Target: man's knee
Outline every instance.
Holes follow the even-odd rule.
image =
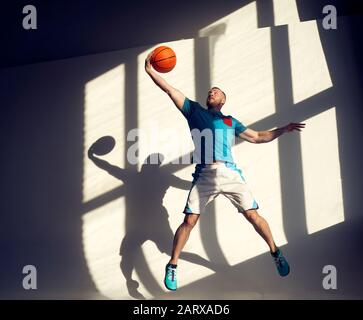
[[[183,223],[185,227],[192,229],[196,224],[199,218],[199,215],[197,214],[186,214]]]
[[[251,210],[246,210],[244,213],[244,215],[248,221],[252,223],[252,224],[256,223],[259,219],[260,217],[256,209],[249,209]]]

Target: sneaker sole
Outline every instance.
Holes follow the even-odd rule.
[[[164,282],[164,286],[170,291],[175,291],[178,289],[172,289],[167,286],[165,280]]]

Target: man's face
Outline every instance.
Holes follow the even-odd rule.
[[[206,104],[208,107],[208,109],[217,108],[221,108],[225,102],[225,97],[223,93],[220,89],[216,88],[213,88],[209,90],[206,102]]]

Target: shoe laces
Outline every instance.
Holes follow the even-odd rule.
[[[167,273],[167,277],[172,281],[174,281],[176,276],[176,269],[174,268],[168,268]]]
[[[285,261],[282,255],[277,256],[279,257],[274,257],[274,260],[277,265],[282,265],[286,262]]]

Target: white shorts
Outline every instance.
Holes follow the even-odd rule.
[[[221,194],[228,198],[237,209],[238,211],[242,213],[250,209],[258,209],[259,207],[252,194],[242,174],[242,171],[237,168],[235,164],[221,162],[207,165],[197,165],[195,172],[193,175],[194,179],[189,193],[184,211],[185,215],[190,213],[199,214],[203,213],[207,204]]]

